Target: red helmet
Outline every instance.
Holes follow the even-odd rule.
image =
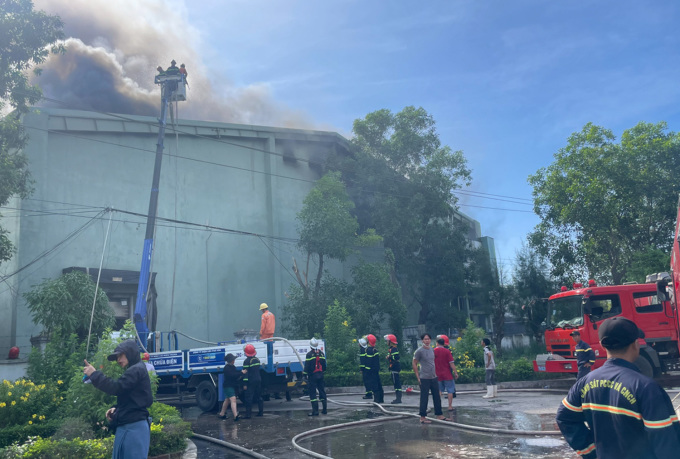
[[[255,347],[251,344],[246,344],[244,347],[244,352],[246,356],[251,357],[255,356],[256,355],[256,351]]]
[[[392,343],[396,345],[397,344],[397,339],[395,335],[393,334],[386,334],[388,335],[384,335],[384,339],[387,341]]]
[[[149,353],[145,352],[144,354],[143,352],[142,359],[144,361],[149,361],[150,357]]]
[[[437,340],[442,339],[444,340],[445,347],[449,345],[449,337],[447,335],[443,335],[437,335]]]
[[[369,345],[373,347],[374,345],[375,347],[376,341],[377,341],[375,336],[371,334],[368,334],[366,337],[367,340]]]
[[[19,347],[15,346],[10,348],[7,359],[13,360],[14,359],[18,359],[19,357],[19,351],[20,351]]]

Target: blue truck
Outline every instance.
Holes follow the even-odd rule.
[[[174,387],[183,392],[195,392],[196,404],[204,411],[212,411],[223,398],[222,391],[222,381],[226,355],[230,353],[236,356],[235,366],[241,370],[245,355],[243,351],[244,344],[254,344],[261,366],[264,393],[285,393],[287,399],[290,400],[290,392],[304,384],[302,375],[305,356],[310,349],[308,340],[287,340],[280,338],[272,338],[274,340],[226,342],[210,347],[156,352],[150,353],[150,361],[153,365],[163,387]],[[325,343],[322,339],[319,346],[325,353]]]

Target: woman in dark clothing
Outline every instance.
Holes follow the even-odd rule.
[[[110,424],[110,428],[115,431],[115,436],[112,459],[125,458],[147,458],[150,440],[150,422],[148,408],[153,402],[150,380],[145,364],[141,359],[139,350],[135,341],[129,339],[119,344],[115,349],[114,353],[108,356],[109,361],[117,361],[120,366],[126,369],[122,376],[116,380],[109,378],[96,369],[85,360],[84,372],[90,379],[94,387],[108,394],[117,396],[117,404],[106,412],[106,417]]]
[[[239,420],[239,417],[237,408],[236,391],[239,385],[239,381],[241,378],[241,372],[237,370],[234,364],[235,360],[235,356],[230,353],[225,356],[226,364],[224,368],[223,385],[223,392],[225,396],[225,399],[218,417],[222,419],[226,419],[226,412],[230,405],[235,422]]]

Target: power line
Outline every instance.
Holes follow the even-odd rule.
[[[494,194],[470,190],[450,190],[451,194],[461,194],[477,198],[509,202],[522,205],[531,205],[531,199]],[[171,127],[167,129],[176,133],[236,147],[259,152],[284,158],[284,154],[266,150],[225,140],[181,130]],[[166,155],[193,161],[251,172],[310,183],[315,183],[315,181],[257,171],[246,168],[241,168],[224,164],[176,155]],[[65,135],[70,135],[77,138],[151,153],[155,153],[155,151],[93,139],[89,137],[83,137],[52,130],[29,127],[30,128]],[[126,116],[94,110],[92,112],[105,115],[127,121],[142,124],[149,126],[158,127],[158,123],[130,118]],[[295,160],[321,167],[325,166],[322,162],[301,158]],[[52,98],[42,97],[46,100],[71,108],[73,105]],[[373,190],[359,189],[361,191],[390,195],[397,197],[408,197]],[[501,208],[490,208],[488,209],[521,212],[533,212],[529,211]],[[402,182],[407,179],[401,177],[387,178],[396,182]],[[468,207],[481,207],[468,204],[457,203],[458,205]],[[528,201],[526,202],[515,202],[517,201]]]

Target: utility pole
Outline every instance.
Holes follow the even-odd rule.
[[[171,101],[186,101],[186,81],[183,74],[171,72],[172,67],[165,71],[155,76],[155,83],[161,85],[161,115],[159,119],[159,130],[157,140],[157,144],[146,228],[134,316],[135,326],[140,339],[145,348],[149,330],[147,324],[147,295],[149,288],[150,269],[152,257],[154,232],[158,201],[160,176],[164,146],[164,139],[168,106]]]

